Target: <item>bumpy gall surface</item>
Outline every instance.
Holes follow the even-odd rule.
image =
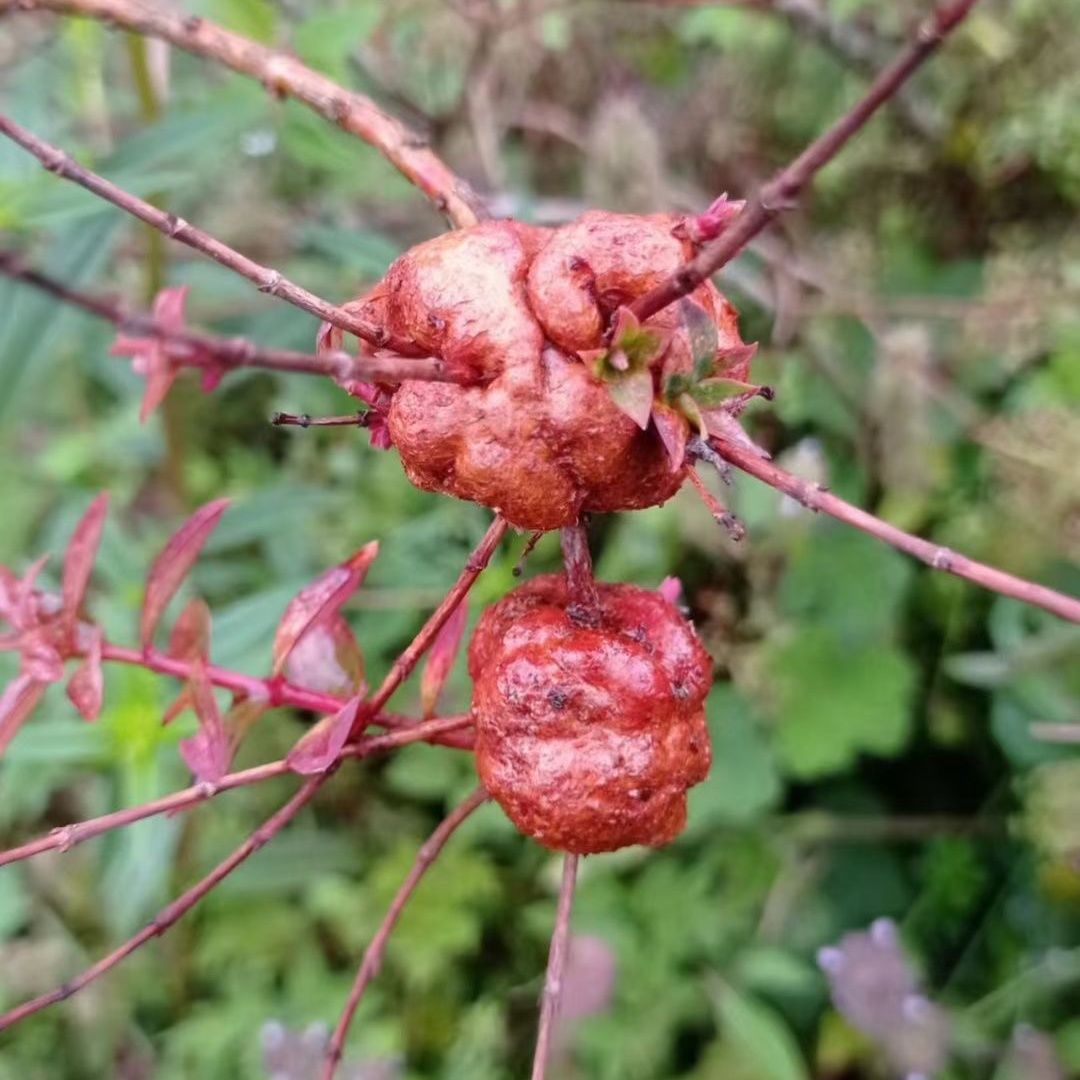
[[[495,508],[520,529],[550,529],[575,523],[583,512],[634,509],[662,503],[679,489],[686,467],[671,462],[654,428],[643,430],[613,404],[608,390],[577,354],[600,348],[612,314],[661,282],[692,254],[689,244],[672,233],[680,219],[671,215],[641,217],[594,211],[557,230],[542,229],[511,221],[488,222],[424,242],[398,258],[380,284],[362,302],[363,312],[420,354],[435,355],[477,381],[472,386],[406,381],[393,392],[389,407],[389,433],[413,484]],[[691,368],[688,339],[676,306],[659,313],[648,325],[674,335],[653,372],[657,387],[668,374]],[[717,326],[721,351],[740,345],[735,311],[710,283],[692,295]],[[746,372],[719,365],[717,373],[744,380]]]
[[[600,610],[585,614],[569,603],[564,575],[545,575],[520,586],[483,614],[469,647],[469,669],[474,682],[473,710],[477,733],[476,758],[481,781],[519,829],[549,848],[582,854],[614,850],[632,844],[660,845],[674,839],[686,824],[687,790],[705,778],[712,760],[703,704],[711,683],[712,664],[690,625],[661,594],[631,585],[598,584]]]

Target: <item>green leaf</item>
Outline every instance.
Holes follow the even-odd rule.
[[[782,785],[773,755],[764,731],[758,725],[747,702],[735,688],[729,685],[715,686],[708,697],[707,706],[713,762],[709,777],[689,793],[689,835],[718,824],[749,821],[775,806],[781,793]]]
[[[793,537],[794,547],[780,587],[780,607],[783,612],[800,620],[828,626],[839,635],[854,642],[886,636],[894,625],[913,575],[913,565],[902,555],[876,540],[846,526],[817,521],[812,529]]]
[[[861,751],[891,756],[901,749],[909,735],[916,673],[906,654],[888,645],[843,641],[824,626],[803,626],[789,639],[769,646],[764,663],[771,709],[775,726],[774,748],[790,775],[803,779],[817,778],[849,767]]]
[[[741,994],[731,987],[716,979],[712,991],[723,1028],[724,1041],[730,1043],[747,1066],[755,1069],[754,1074],[761,1080],[809,1080],[810,1076],[793,1034],[778,1013],[760,1001],[748,995]]]
[[[268,43],[273,41],[277,19],[277,13],[274,5],[265,0],[215,0],[213,7],[218,19],[226,26],[238,33],[261,42]]]
[[[693,365],[692,370],[692,382],[699,383],[706,379],[712,372],[719,343],[717,327],[706,311],[697,303],[684,297],[679,303],[679,310],[682,323],[687,333]]]
[[[718,377],[698,381],[688,389],[688,393],[702,406],[706,408],[718,407],[731,398],[759,391],[759,386],[728,378]]]

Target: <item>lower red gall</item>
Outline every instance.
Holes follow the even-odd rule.
[[[477,768],[482,782],[520,831],[549,848],[583,854],[615,850],[633,844],[659,845],[671,841],[685,827],[688,789],[706,778],[712,759],[703,705],[712,680],[712,664],[691,626],[661,593],[629,585],[598,584],[599,617],[575,621],[564,575],[545,575],[527,582],[483,613],[469,648],[469,670],[474,682]]]

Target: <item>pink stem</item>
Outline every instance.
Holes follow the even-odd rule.
[[[81,822],[59,827],[42,837],[0,853],[0,867],[29,858],[50,850],[65,852],[77,844],[107,832],[161,814],[181,811],[206,801],[221,793],[285,775],[290,772],[284,758],[276,761],[228,774],[214,784],[198,784],[139,806],[127,808]],[[471,715],[465,714],[416,722],[410,727],[401,727],[389,733],[364,738],[345,746],[341,756],[361,759],[377,752],[421,741],[445,739],[471,725]]]
[[[556,920],[551,940],[538,1033],[531,1076],[532,1080],[545,1080],[551,1050],[552,1036],[558,1016],[569,944],[569,929],[579,856],[569,853],[564,856],[562,880],[559,895]]]
[[[432,865],[449,839],[462,823],[489,798],[481,787],[475,791],[444,819],[420,848],[413,865],[394,898],[384,918],[366,951],[340,1018],[328,1046],[321,1076],[323,1080],[331,1080],[340,1062],[348,1029],[367,987],[379,971],[387,944],[398,919],[428,868]]]
[[[822,511],[889,544],[934,568],[971,581],[987,589],[1042,608],[1069,621],[1080,622],[1080,600],[973,560],[947,548],[916,537],[843,500],[820,487],[794,476],[761,457],[752,450],[724,437],[714,437],[710,441],[720,455],[738,468],[788,495],[814,511]]]
[[[792,208],[809,182],[867,122],[882,105],[896,95],[907,80],[938,47],[949,33],[964,19],[977,0],[955,0],[941,8],[920,25],[912,41],[877,77],[860,100],[784,169],[778,173],[750,199],[739,217],[715,240],[705,245],[696,256],[658,286],[632,304],[633,313],[643,321],[692,291],[734,257],[755,236],[783,211]]]

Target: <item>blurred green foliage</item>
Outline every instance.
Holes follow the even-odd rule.
[[[687,833],[661,852],[631,850],[585,861],[573,926],[608,943],[618,964],[610,1008],[579,1026],[558,1075],[620,1080],[885,1076],[877,1051],[831,1011],[814,950],[883,914],[897,919],[932,996],[954,1014],[953,1078],[992,1076],[1017,1023],[1047,1031],[1067,1069],[1080,1075],[1080,814],[1076,749],[1035,738],[1032,723],[1080,723],[1080,636],[1054,619],[930,571],[743,478],[727,494],[751,532],[733,546],[687,492],[662,509],[594,522],[594,547],[601,576],[652,585],[676,573],[720,674],[708,707],[716,760],[711,779],[693,793]],[[1080,55],[1077,0],[988,1],[910,90],[935,121],[921,135],[890,109],[822,175],[805,209],[725,272],[721,283],[742,307],[745,336],[762,340],[758,377],[777,386],[775,405],[754,407],[751,426],[791,468],[925,536],[1072,592],[1080,591],[1080,308]],[[265,671],[274,626],[290,596],[320,570],[376,536],[383,551],[349,614],[376,680],[434,605],[486,525],[485,512],[410,489],[396,461],[347,430],[294,432],[268,426],[273,409],[336,414],[352,406],[334,386],[245,372],[206,397],[182,380],[162,414],[138,426],[139,379],[109,355],[110,327],[0,280],[0,562],[22,568],[39,551],[57,551],[94,492],[109,489],[113,503],[90,602],[113,640],[132,641],[145,567],[186,509],[221,494],[235,500],[192,578],[214,609],[214,659],[251,672]],[[744,193],[855,98],[864,78],[784,16],[730,6],[661,9],[633,1],[549,6],[496,1],[506,27],[480,30],[460,13],[487,3],[203,0],[186,7],[285,48],[421,125],[503,212],[553,222],[592,202],[634,210],[705,205],[718,190]],[[260,1030],[272,1019],[294,1029],[336,1018],[361,953],[423,836],[474,780],[468,757],[420,745],[345,770],[292,828],[244,866],[163,939],[75,998],[0,1036],[0,1079],[260,1077]],[[298,107],[191,57],[147,46],[159,117],[146,120],[124,38],[92,23],[12,17],[0,25],[0,89],[6,111],[124,186],[165,205],[332,300],[356,295],[401,249],[441,228],[437,215],[376,153]],[[409,907],[349,1038],[353,1059],[403,1059],[406,1077],[499,1079],[525,1074],[557,883],[557,863],[486,807],[456,837]],[[229,794],[182,817],[153,819],[72,850],[0,871],[0,1005],[50,987],[104,952],[237,844],[294,786],[286,779]],[[311,348],[314,322],[178,247],[155,257],[144,230],[0,144],[0,229],[38,265],[70,284],[145,301],[156,280],[190,285],[193,323],[280,346]],[[191,726],[158,724],[173,688],[139,671],[109,670],[104,717],[87,727],[54,692],[13,745],[0,773],[0,839],[7,843],[185,785],[176,742]],[[834,0],[821,10],[889,45],[912,18],[906,5]],[[272,712],[246,741],[241,765],[282,755],[309,719]],[[520,539],[502,550],[470,599],[471,616],[512,586]],[[447,710],[467,706],[468,682],[458,669],[443,698]],[[555,567],[557,544],[546,537],[527,570]]]

